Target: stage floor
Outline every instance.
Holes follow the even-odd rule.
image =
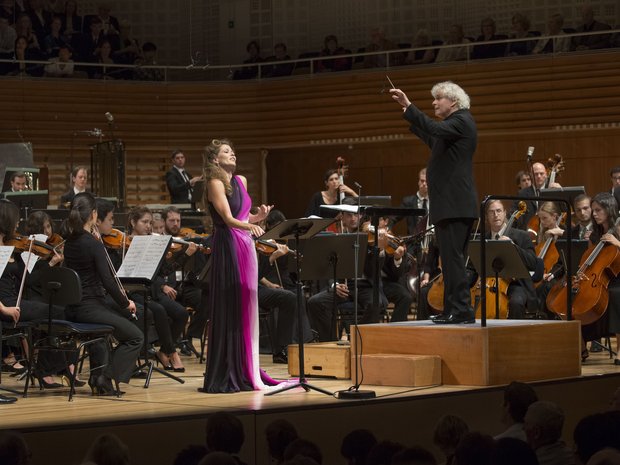
[[[152,427],[153,433],[148,435],[155,443],[139,446],[146,447],[151,452],[163,446],[157,443],[156,431],[167,431],[173,425],[183,432],[173,445],[153,454],[162,458],[163,450],[167,451],[167,460],[153,463],[171,463],[174,453],[187,444],[200,442],[203,436],[205,416],[215,411],[226,410],[245,418],[246,442],[242,456],[249,463],[265,463],[263,446],[259,444],[264,425],[275,418],[286,418],[307,423],[304,437],[322,438],[319,425],[326,421],[334,429],[339,422],[343,431],[350,430],[366,421],[373,422],[374,415],[389,417],[389,410],[399,418],[404,408],[413,408],[416,413],[428,409],[436,417],[444,407],[449,412],[460,409],[464,399],[468,399],[467,411],[474,409],[478,401],[483,407],[490,402],[501,403],[501,386],[481,387],[445,385],[412,389],[383,386],[362,386],[376,391],[377,399],[365,401],[347,401],[313,391],[306,393],[300,388],[266,397],[264,391],[229,394],[203,394],[196,390],[201,386],[204,367],[195,358],[183,357],[187,371],[182,376],[186,383],[182,385],[155,372],[149,389],[143,389],[144,381],[137,379],[122,387],[126,392],[121,398],[92,396],[87,386],[78,389],[73,401],[67,402],[67,388],[41,391],[36,387],[31,389],[27,398],[20,398],[16,404],[0,406],[1,428],[23,431],[34,449],[46,450],[63,447],[65,452],[71,444],[62,445],[62,440],[68,441],[87,433],[89,438],[104,431],[112,431],[124,438],[136,437],[135,428],[144,431]],[[542,391],[564,392],[558,396],[568,405],[575,405],[569,393],[590,389],[593,395],[581,412],[598,405],[604,405],[613,391],[612,386],[620,386],[620,366],[615,366],[607,353],[593,353],[583,365],[581,377],[569,380],[555,380],[532,384]],[[309,377],[307,382],[332,392],[348,389],[352,381]],[[262,367],[275,379],[289,379],[287,365],[271,364],[271,356],[261,355]],[[1,386],[22,389],[23,383],[3,373]],[[325,447],[335,453],[341,437],[332,437]],[[73,453],[74,460],[88,444],[82,444]],[[40,457],[37,461],[36,453],[32,464],[47,463]],[[592,388],[593,384],[603,381],[604,385]],[[421,419],[411,419],[410,426]],[[432,424],[426,424],[426,429],[432,430]],[[140,456],[146,457],[143,449]]]

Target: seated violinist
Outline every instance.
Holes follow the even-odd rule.
[[[178,340],[182,334],[188,319],[188,313],[184,306],[175,301],[176,291],[167,283],[166,274],[160,271],[160,276],[153,283],[151,291],[152,299],[147,306],[152,313],[156,331],[160,342],[160,349],[156,354],[157,360],[168,370],[173,370],[177,372],[184,372],[185,368],[175,347]],[[128,232],[131,236],[148,235],[152,234],[152,214],[149,208],[144,206],[138,206],[131,209],[128,215]],[[144,305],[142,293],[135,293],[131,296],[140,303]]]
[[[515,244],[519,255],[528,270],[534,272],[537,268],[537,259],[533,245],[527,233],[516,228],[511,227],[507,228],[506,214],[506,210],[502,202],[498,200],[494,200],[487,203],[486,210],[486,220],[489,226],[489,231],[487,234],[487,238],[498,240],[510,241]],[[531,279],[524,279],[514,280],[509,283],[506,294],[508,299],[507,317],[510,319],[524,319],[526,307],[536,306],[535,295]],[[496,314],[492,311],[488,310],[495,308],[495,301],[491,302],[487,301],[487,314]]]

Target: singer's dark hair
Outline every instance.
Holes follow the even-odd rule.
[[[76,237],[86,232],[84,229],[84,225],[88,222],[93,212],[97,210],[96,201],[94,195],[88,192],[84,192],[76,195],[72,201],[70,213],[65,226],[67,235],[70,237]]]
[[[4,237],[5,242],[13,238],[16,230],[19,219],[19,208],[12,202],[6,199],[0,199],[0,232]]]

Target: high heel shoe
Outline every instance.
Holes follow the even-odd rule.
[[[62,374],[61,376],[61,380],[63,385],[69,387],[71,382],[71,375],[69,374]],[[86,385],[86,382],[78,379],[76,378],[74,381],[74,387],[82,387]]]
[[[39,375],[35,375],[40,385],[43,389],[54,389],[61,388],[64,386],[60,383],[54,382],[50,383],[46,382],[44,378]]]
[[[119,396],[124,393],[121,391],[117,391],[113,386],[111,380],[103,375],[95,375],[90,377],[88,383],[94,396]]]
[[[179,353],[173,352],[169,357],[170,364],[171,368],[174,372],[180,373],[184,373],[185,371],[185,367],[181,365],[182,366],[176,366],[175,368],[174,364],[175,360],[178,364],[182,363],[178,354]]]
[[[155,359],[157,363],[162,365],[162,366],[166,371],[170,371],[173,370],[169,357],[161,351],[157,351],[155,354]]]

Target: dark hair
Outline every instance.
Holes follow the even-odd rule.
[[[494,465],[538,465],[538,460],[536,454],[532,448],[525,442],[523,440],[511,437],[505,437],[496,441],[496,443],[491,456],[491,463]]]
[[[225,452],[233,454],[237,454],[240,450],[243,444],[245,437],[243,425],[237,417],[227,412],[217,412],[207,417],[206,430],[206,445],[210,451],[216,451]]]
[[[456,449],[455,454],[456,463],[460,465],[490,465],[495,443],[492,437],[488,435],[484,435],[478,432],[470,432],[463,437]]]
[[[0,463],[4,464],[19,465],[25,465],[29,463],[31,454],[27,444],[22,434],[12,431],[4,431],[0,433]]]
[[[525,383],[513,381],[504,389],[504,405],[507,405],[510,416],[513,420],[513,421],[522,423],[528,408],[530,405],[538,400],[537,395],[533,388],[529,385]]]
[[[614,167],[612,167],[610,171],[610,176],[612,176],[617,173],[620,173],[620,165]]]
[[[91,461],[99,465],[122,465],[129,464],[129,449],[116,435],[109,433],[104,433],[96,438],[90,447],[85,458],[86,461]]]
[[[521,180],[521,179],[523,176],[527,176],[531,180],[531,174],[524,170],[519,170],[521,171],[518,171],[515,178],[516,184],[518,186],[520,186]]]
[[[171,159],[175,158],[176,155],[180,153],[183,153],[183,150],[176,148],[178,149],[174,149],[171,153]]]
[[[588,195],[584,193],[585,194],[580,194],[576,196],[573,200],[573,207],[578,203],[582,202],[582,201],[587,199],[587,200],[591,201],[591,199]]]
[[[49,222],[53,230],[53,222],[50,216],[46,212],[42,211],[35,211],[29,215],[27,220],[25,229],[27,234],[40,234],[44,232],[44,226],[46,222]]]
[[[334,41],[336,42],[336,45],[338,45],[338,41],[336,35],[330,34],[331,35],[327,35],[324,39],[324,46],[326,50],[327,48],[328,42],[333,40]]]
[[[17,171],[12,173],[10,178],[10,182],[12,182],[17,178],[25,178],[27,177],[25,173],[21,171]]]
[[[19,208],[15,204],[8,200],[4,199],[0,199],[0,234],[4,234],[4,241],[9,240],[13,238],[19,219]]]
[[[135,206],[129,211],[127,219],[127,232],[131,234],[133,231],[133,227],[132,222],[136,222],[138,221],[147,214],[152,214],[151,210],[145,206]]]
[[[180,451],[176,456],[173,462],[173,465],[198,465],[202,458],[206,456],[208,452],[205,446],[201,445],[189,445]]]
[[[613,226],[619,214],[618,209],[618,205],[614,196],[608,192],[601,192],[592,198],[591,204],[598,203],[607,214],[607,223],[609,230],[609,232],[614,233]],[[592,238],[593,242],[600,238],[604,233],[603,225],[599,225],[593,222],[593,232]]]
[[[99,220],[103,221],[107,215],[111,212],[113,212],[115,207],[114,203],[106,199],[102,198],[96,198],[96,206],[98,218]]]
[[[352,431],[345,436],[342,441],[340,451],[341,455],[350,461],[351,463],[352,459],[355,463],[364,464],[370,451],[377,442],[376,438],[372,432],[366,429],[358,429]]]
[[[274,45],[274,50],[280,48],[284,50],[286,53],[287,49],[287,48],[285,44],[281,42]]]
[[[324,182],[327,182],[330,177],[334,174],[336,174],[339,172],[335,169],[330,169],[326,171],[324,175]]]
[[[446,454],[453,454],[460,440],[469,432],[469,428],[464,419],[456,415],[443,415],[438,421],[435,427],[433,435],[433,443]]]
[[[272,209],[268,215],[265,220],[265,225],[267,230],[272,228],[279,223],[286,220],[285,216],[280,210],[276,209]]]
[[[265,430],[265,434],[269,452],[271,456],[280,462],[283,461],[284,453],[289,444],[299,437],[293,424],[286,420],[282,419],[278,419],[268,424]]]
[[[174,205],[170,205],[168,206],[162,210],[161,214],[161,218],[165,221],[166,221],[169,214],[170,213],[176,213],[180,215],[181,213],[180,209]]]
[[[298,456],[308,457],[312,459],[318,464],[322,464],[322,454],[318,446],[314,443],[308,440],[297,438],[289,444],[284,452],[283,457],[285,461],[293,459]]]
[[[394,455],[390,463],[392,465],[407,465],[411,464],[422,465],[436,465],[437,462],[433,454],[426,449],[420,446],[414,446],[402,450]]]
[[[260,53],[260,47],[257,41],[255,40],[251,40],[246,46],[246,51],[249,52],[251,47],[253,46],[257,49],[257,53]]]
[[[366,465],[377,465],[390,464],[392,457],[405,448],[402,444],[390,441],[381,441],[373,446],[373,447],[368,454],[366,461]]]
[[[78,175],[79,171],[84,170],[87,174],[88,172],[88,170],[86,166],[82,165],[78,165],[74,167],[71,172],[71,180],[73,183],[74,178]]]
[[[575,453],[585,465],[596,452],[608,447],[620,449],[620,436],[617,431],[620,431],[620,411],[611,411],[603,413],[598,413],[586,416],[579,421],[574,429],[573,438],[575,446]]]
[[[156,45],[154,43],[150,42],[145,42],[142,46],[142,50],[143,52],[147,52],[156,51],[157,49]]]
[[[97,210],[95,198],[93,194],[86,192],[76,194],[72,202],[70,211],[66,223],[66,231],[68,236],[75,237],[84,233],[84,226],[89,220],[93,212]]]

